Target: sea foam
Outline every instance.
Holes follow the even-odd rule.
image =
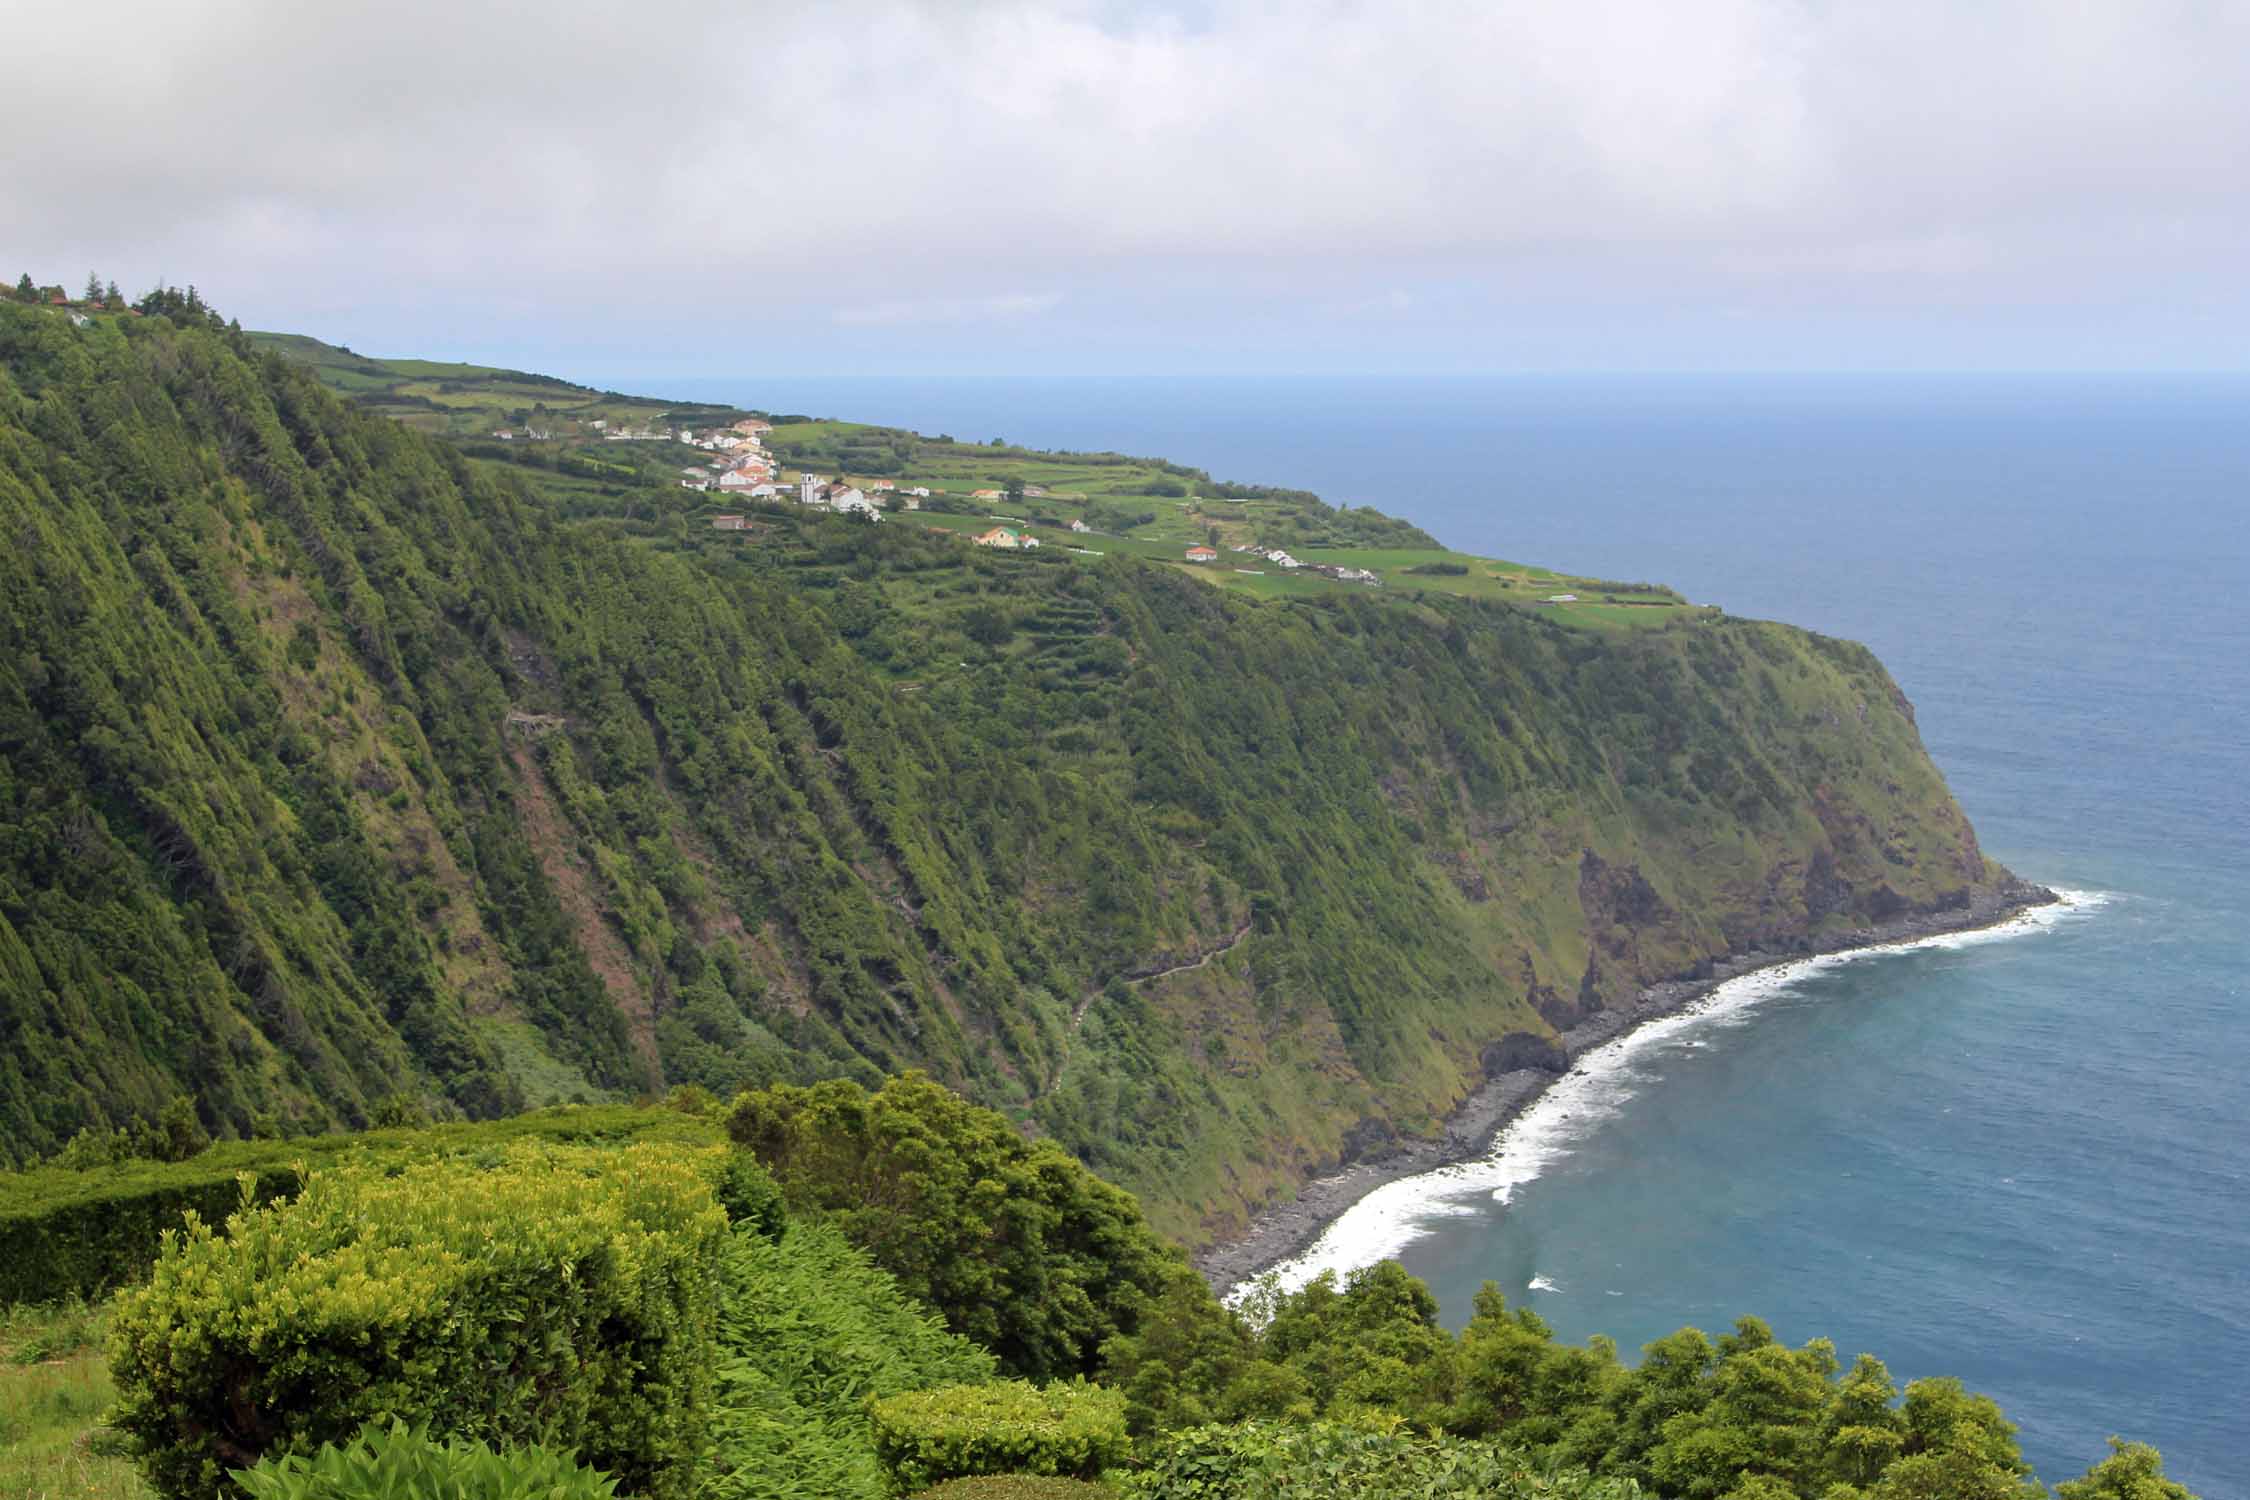
[[[1326,1270],[1342,1274],[1397,1255],[1442,1219],[1472,1216],[1487,1198],[1504,1204],[1571,1151],[1576,1142],[1653,1080],[1645,1065],[1652,1055],[1674,1045],[1698,1045],[1694,1034],[1743,1024],[1761,1003],[1822,972],[1867,958],[1928,950],[1960,949],[2044,932],[2108,903],[2108,892],[2057,889],[2058,902],[2028,909],[1992,926],[1813,956],[1769,967],[1725,981],[1688,1008],[1654,1019],[1588,1052],[1501,1131],[1486,1156],[1407,1177],[1376,1187],[1336,1218],[1305,1252],[1232,1289],[1225,1300],[1238,1305],[1270,1277],[1284,1290],[1296,1290]]]

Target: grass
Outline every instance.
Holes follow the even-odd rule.
[[[1047,547],[1135,557],[1179,567],[1210,584],[1255,597],[1315,599],[1352,591],[1404,602],[1431,593],[1447,593],[1540,609],[1564,625],[1608,631],[1660,625],[1700,611],[1670,589],[1589,579],[1517,563],[1427,547],[1317,545],[1350,533],[1349,521],[1334,515],[1308,526],[1294,501],[1261,497],[1244,501],[1154,493],[1195,483],[1158,460],[938,440],[899,429],[845,420],[778,423],[767,441],[787,485],[800,461],[825,475],[872,483],[851,460],[882,458],[900,489],[921,485],[976,508],[972,514],[894,510],[891,518],[969,535],[1003,523],[989,511],[1012,511],[1009,524],[1032,533]],[[663,401],[612,396],[486,366],[406,359],[374,359],[297,335],[253,334],[258,343],[312,367],[324,382],[411,426],[464,439],[481,439],[517,411],[543,402],[561,439],[506,456],[521,462],[599,464],[599,476],[544,467],[524,470],[566,518],[620,524],[642,541],[669,548],[663,520],[679,508],[678,470],[701,454],[672,444],[605,444],[583,424],[598,416],[633,426],[656,424],[671,407]],[[1226,548],[1240,544],[1274,545],[1277,539],[1303,561],[1370,569],[1382,578],[1381,590],[1276,566]],[[967,501],[976,489],[1002,489],[1011,477],[1047,492],[1012,503]],[[1209,540],[1223,550],[1214,565],[1188,565],[1184,549]],[[1067,522],[1081,514],[1099,529],[1074,535]],[[713,494],[713,509],[738,508],[742,502]],[[478,450],[490,463],[500,445],[486,443]],[[1434,563],[1460,571],[1421,572]]]
[[[150,1500],[151,1493],[102,1421],[115,1398],[102,1349],[110,1314],[106,1305],[69,1302],[41,1307],[16,1307],[0,1311],[0,1494],[15,1500]]]
[[[707,412],[713,422],[726,409],[652,398],[622,397],[489,366],[404,358],[378,359],[327,344],[304,335],[252,331],[248,336],[256,346],[310,367],[322,383],[344,395],[372,403],[370,408],[416,428],[460,438],[478,437],[511,423],[510,413],[544,403],[548,422],[559,430],[598,418],[629,426],[664,425],[667,412]]]

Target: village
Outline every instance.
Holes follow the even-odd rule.
[[[676,441],[714,454],[707,462],[682,467],[678,483],[682,488],[777,503],[791,494],[802,505],[880,522],[886,510],[917,511],[938,492],[923,484],[903,488],[890,479],[868,480],[864,489],[844,479],[829,480],[811,471],[800,472],[793,482],[781,478],[781,467],[765,448],[763,438],[773,425],[760,418],[743,418],[726,427],[699,433],[693,429],[643,428],[601,431],[605,441]],[[1381,576],[1370,569],[1299,560],[1280,548],[1267,549],[1241,543],[1230,545],[1229,552],[1270,563],[1285,572],[1303,571],[1345,582],[1381,586]],[[973,546],[1006,551],[1033,551],[1043,546],[1041,539],[1014,518],[990,517],[1003,523],[965,538]],[[1038,485],[1023,485],[1019,490],[977,489],[967,498],[982,503],[1049,498],[1049,492]],[[746,514],[722,511],[709,519],[713,530],[742,532],[754,529]],[[1182,549],[1183,563],[1212,566],[1223,556],[1213,545],[1198,544]],[[1076,538],[1100,535],[1082,519],[1073,517],[1066,526]],[[1082,556],[1104,555],[1088,547],[1073,545],[1067,549]],[[1265,570],[1237,567],[1235,572],[1261,574]],[[595,422],[588,424],[600,432],[606,424]]]

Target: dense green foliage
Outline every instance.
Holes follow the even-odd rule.
[[[944,1480],[963,1476],[1029,1474],[1090,1480],[1123,1461],[1129,1449],[1123,1402],[1113,1391],[1089,1384],[1054,1384],[1042,1389],[1019,1381],[936,1388],[875,1400],[869,1407],[876,1450],[896,1493],[912,1493]]]
[[[1500,1445],[1537,1472],[1581,1471],[1597,1480],[1629,1481],[1653,1494],[1697,1500],[1734,1496],[1808,1500],[1976,1500],[2035,1493],[2009,1426],[1993,1403],[1941,1378],[1915,1381],[1901,1394],[1880,1362],[1864,1355],[1845,1371],[1825,1340],[1789,1350],[1753,1317],[1716,1341],[1690,1328],[1648,1345],[1638,1365],[1626,1368],[1604,1340],[1582,1348],[1557,1345],[1534,1312],[1511,1308],[1489,1284],[1458,1338],[1438,1327],[1435,1301],[1421,1284],[1387,1261],[1340,1281],[1326,1274],[1294,1294],[1268,1295],[1251,1320],[1204,1329],[1197,1360],[1182,1362],[1193,1401],[1170,1386],[1159,1417],[1213,1410],[1229,1418],[1266,1413],[1365,1424],[1402,1420],[1418,1428]],[[1171,1353],[1114,1349],[1115,1377],[1148,1414],[1148,1365]],[[1193,1454],[1234,1441],[1207,1433],[1181,1451]]]
[[[324,1444],[312,1452],[271,1457],[231,1475],[250,1500],[614,1500],[617,1481],[577,1462],[571,1454],[528,1444],[497,1452],[479,1443],[458,1438],[443,1440],[396,1422],[373,1426],[344,1444]]]
[[[1186,1270],[1177,1253],[1150,1232],[1131,1196],[1101,1181],[1050,1142],[1028,1142],[998,1113],[978,1108],[917,1074],[889,1081],[874,1095],[844,1081],[747,1093],[737,1100],[727,1122],[731,1136],[771,1168],[793,1207],[821,1213],[861,1245],[914,1296],[940,1311],[955,1331],[992,1350],[1009,1372],[1038,1379],[1093,1373],[1104,1341],[1135,1326],[1146,1299]]]
[[[865,1409],[868,1399],[936,1386],[991,1380],[995,1366],[990,1354],[952,1333],[832,1228],[798,1223],[777,1242],[738,1230],[723,1264],[712,1431],[715,1459],[698,1492],[708,1500],[881,1500],[887,1492]]]
[[[966,1477],[945,1481],[919,1493],[913,1500],[1115,1500],[1115,1491],[1099,1483],[1051,1476],[1017,1475],[987,1475]]]
[[[11,303],[0,314],[0,853],[0,1156],[38,1160],[82,1130],[137,1130],[186,1094],[214,1137],[367,1125],[387,1112],[483,1115],[688,1082],[718,1091],[919,1069],[1021,1119],[1145,1198],[1168,1231],[1203,1238],[1314,1169],[1432,1126],[1513,1047],[1715,956],[1965,901],[1995,884],[1882,669],[1858,647],[1714,615],[1612,637],[1492,601],[1367,594],[1261,604],[1126,556],[994,555],[924,528],[761,510],[758,535],[711,533],[692,496],[489,463],[349,407],[299,369],[200,317],[68,320]]]
[[[156,1258],[163,1232],[182,1228],[184,1212],[192,1210],[208,1223],[220,1223],[240,1204],[245,1177],[254,1202],[294,1196],[306,1169],[349,1156],[360,1162],[398,1162],[485,1155],[517,1140],[591,1144],[667,1140],[703,1145],[720,1139],[717,1128],[674,1111],[600,1106],[560,1108],[502,1120],[277,1141],[223,1143],[180,1163],[122,1157],[78,1167],[55,1165],[23,1173],[0,1173],[0,1304],[89,1296],[142,1278]],[[737,1155],[714,1166],[715,1186],[731,1218],[747,1218],[776,1233],[785,1212],[771,1178]]]
[[[1642,1492],[1631,1480],[1596,1479],[1579,1470],[1545,1471],[1518,1454],[1490,1444],[1442,1436],[1418,1436],[1334,1422],[1292,1424],[1253,1422],[1190,1430],[1163,1444],[1151,1465],[1131,1476],[1123,1491],[1142,1500],[1287,1500],[1306,1495],[1347,1496],[1355,1500],[1434,1500],[1438,1497],[1489,1497],[1494,1500],[1631,1500]]]
[[[149,1478],[170,1498],[225,1494],[225,1471],[352,1436],[371,1420],[395,1418],[483,1442],[568,1447],[650,1500],[691,1494],[707,1416],[719,1256],[728,1236],[706,1165],[678,1146],[548,1147],[523,1142],[487,1158],[395,1166],[356,1164],[314,1174],[295,1200],[237,1211],[220,1236],[200,1220],[170,1238],[147,1284],[120,1299],[110,1353],[122,1399],[114,1423],[131,1436]]]

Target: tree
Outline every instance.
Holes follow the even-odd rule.
[[[1024,498],[1025,482],[1020,476],[1011,476],[1004,482],[1002,491],[1004,500],[1012,506],[1020,504]]]
[[[124,300],[123,295],[118,285],[114,280],[109,280],[103,295],[104,304],[115,307],[123,305]]]
[[[83,300],[90,303],[98,303],[102,300],[103,284],[100,277],[96,273],[89,271],[83,296]]]
[[[182,1094],[174,1097],[153,1122],[143,1122],[136,1132],[138,1154],[163,1162],[182,1162],[192,1158],[208,1148],[211,1142],[199,1119],[194,1102],[189,1096]]]
[[[18,298],[27,301],[35,301],[37,297],[37,289],[27,271],[20,276],[15,288],[15,293]]]
[[[826,1216],[955,1330],[992,1350],[1009,1373],[1042,1380],[1097,1372],[1102,1346],[1117,1334],[1138,1334],[1143,1313],[1180,1287],[1181,1256],[1148,1229],[1130,1195],[1099,1180],[1050,1141],[1026,1142],[1003,1115],[970,1104],[922,1075],[909,1073],[871,1093],[840,1079],[807,1087],[780,1086],[738,1097],[727,1119],[729,1136],[771,1168],[793,1211]],[[1202,1307],[1216,1317],[1216,1301],[1205,1296]]]
[[[2129,1443],[2113,1435],[2109,1440],[2112,1455],[2093,1467],[2081,1479],[2061,1482],[2055,1488],[2056,1500],[2196,1500],[2184,1485],[2164,1477],[2159,1451],[2147,1444]]]

